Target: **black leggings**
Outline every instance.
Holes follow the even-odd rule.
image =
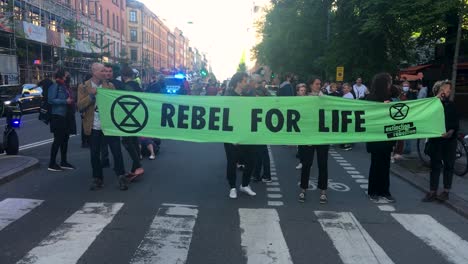
[[[54,140],[51,147],[50,159],[49,166],[56,164],[56,157],[59,149],[60,147],[61,153],[61,162],[63,163],[67,163],[67,151],[68,147],[69,135],[66,131],[57,129],[53,134],[54,134]]]
[[[431,149],[431,161],[430,184],[430,191],[437,191],[439,184],[439,180],[442,169],[443,169],[443,183],[444,189],[451,189],[453,177],[454,166],[456,157],[457,139],[453,138],[454,139],[431,139],[429,144],[432,144]]]
[[[122,137],[122,143],[127,151],[129,155],[132,160],[132,166],[131,173],[135,172],[135,170],[141,167],[140,156],[140,152],[138,138],[136,137]]]
[[[317,160],[319,173],[318,178],[318,188],[321,190],[327,190],[328,184],[328,155],[329,145],[314,145],[312,146],[299,146],[299,154],[302,165],[301,176],[301,185],[300,185],[303,190],[308,189],[309,183],[310,174],[311,166],[313,165],[314,155],[317,151]]]
[[[224,143],[227,161],[227,169],[226,167],[227,178],[230,188],[236,188],[237,169],[236,164],[241,157],[245,163],[245,167],[243,171],[242,184],[243,187],[248,186],[252,175],[255,164],[254,156],[256,150],[255,146],[247,145],[236,145],[228,143]]]

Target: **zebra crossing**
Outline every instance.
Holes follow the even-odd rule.
[[[80,259],[112,222],[117,221],[115,217],[125,211],[125,203],[111,203],[91,202],[85,204],[75,212],[30,250],[16,263],[21,264],[46,263],[78,263]],[[131,258],[121,263],[141,264],[146,263],[190,263],[189,253],[192,245],[192,238],[196,236],[205,236],[209,240],[209,234],[197,234],[196,227],[203,210],[196,205],[162,203],[158,208],[151,223],[144,227],[145,233]],[[282,264],[293,264],[295,259],[294,252],[288,247],[287,225],[281,222],[281,208],[236,208],[239,226],[235,227],[239,236],[243,255],[247,264],[261,264],[265,263]],[[330,240],[342,262],[346,264],[395,263],[391,255],[387,254],[381,239],[372,236],[360,221],[359,214],[351,212],[319,211],[307,212],[316,220],[305,223],[304,228],[308,225],[318,225]],[[468,242],[449,228],[440,223],[430,215],[393,213],[388,215],[401,232],[407,232],[414,239],[425,244],[429,250],[436,252],[447,263],[464,264],[468,263]],[[15,222],[32,212],[39,213],[46,201],[29,199],[8,198],[0,202],[0,237],[6,228],[15,228]],[[311,243],[304,236],[302,243]],[[210,217],[207,221],[218,221]]]

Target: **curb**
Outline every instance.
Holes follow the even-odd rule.
[[[24,158],[28,160],[22,166],[14,168],[8,171],[3,175],[0,175],[0,185],[2,185],[10,181],[39,167],[40,164],[38,159],[30,157],[22,156],[6,156],[2,158],[4,159],[8,159],[9,157],[14,158]]]
[[[426,193],[429,191],[429,181],[405,169],[401,166],[396,164],[392,164],[390,169],[391,173],[409,183],[409,184]],[[453,193],[450,193],[450,198],[448,201],[441,203],[453,210],[457,213],[466,218],[468,218],[468,205],[464,199]]]

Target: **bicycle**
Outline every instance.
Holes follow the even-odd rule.
[[[456,157],[455,161],[454,170],[455,175],[459,176],[463,176],[468,173],[468,143],[465,141],[468,139],[468,135],[462,134],[464,133],[459,133],[457,138]],[[417,148],[419,157],[422,162],[424,166],[430,167],[430,156],[425,153],[425,147],[428,140],[427,138],[417,139]]]

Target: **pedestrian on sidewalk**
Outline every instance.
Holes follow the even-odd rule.
[[[424,202],[431,202],[436,200],[445,201],[449,199],[449,193],[452,185],[454,165],[456,157],[457,138],[459,127],[459,117],[454,103],[449,99],[452,91],[452,85],[450,81],[449,80],[436,82],[433,88],[433,92],[441,101],[444,108],[446,132],[439,138],[433,138],[429,139],[427,149],[429,155],[431,159],[430,163],[431,167],[430,176],[430,190],[423,199]],[[443,167],[443,190],[438,196],[439,178]]]
[[[103,169],[100,156],[101,152],[102,141],[106,141],[110,148],[115,165],[114,170],[119,180],[119,186],[120,190],[128,190],[128,182],[125,171],[123,158],[121,150],[120,138],[113,136],[105,136],[102,131],[99,108],[96,104],[96,95],[99,89],[114,89],[114,86],[106,81],[106,70],[103,64],[99,63],[93,63],[91,67],[92,74],[92,78],[78,87],[78,110],[83,113],[83,124],[85,134],[90,136],[90,151],[93,181],[90,190],[98,190],[103,188]]]
[[[318,188],[320,189],[320,193],[319,202],[323,204],[327,203],[328,199],[327,198],[326,191],[328,187],[328,155],[329,145],[300,145],[299,148],[299,154],[302,165],[301,172],[301,181],[300,186],[301,190],[299,194],[299,202],[305,202],[306,196],[306,191],[309,187],[310,171],[313,164],[314,157],[315,151],[317,154],[317,160],[319,173],[318,178]],[[324,95],[321,90],[321,80],[317,78],[313,78],[308,82],[308,86],[310,90],[309,96],[322,96]]]
[[[390,163],[391,155],[394,145],[394,141],[383,141],[381,142],[370,142],[366,144],[367,150],[371,155],[371,160],[369,172],[368,195],[371,201],[375,202],[379,202],[381,199],[387,202],[396,202],[390,192]],[[378,102],[387,103],[391,102],[391,97],[392,77],[387,73],[381,73],[374,76],[371,87],[371,90],[367,100]]]
[[[62,68],[55,73],[55,83],[50,86],[48,90],[48,102],[51,107],[50,131],[54,136],[54,140],[51,147],[50,158],[48,169],[50,171],[61,171],[64,169],[71,170],[76,168],[68,162],[67,157],[68,143],[70,134],[76,134],[75,111],[75,103],[71,89],[66,83],[67,74]],[[59,148],[61,152],[61,162],[59,166],[56,162],[56,158]]]
[[[249,145],[243,145],[227,143],[224,143],[224,145],[227,161],[227,178],[230,188],[229,196],[232,200],[237,198],[236,180],[237,177],[236,164],[242,157],[245,162],[245,168],[243,171],[242,183],[239,189],[239,191],[243,192],[251,196],[255,196],[256,194],[251,188],[249,184],[254,167],[255,146]],[[248,75],[244,72],[238,72],[231,77],[230,86],[226,91],[224,96],[243,96],[243,92],[247,89],[247,79]]]

